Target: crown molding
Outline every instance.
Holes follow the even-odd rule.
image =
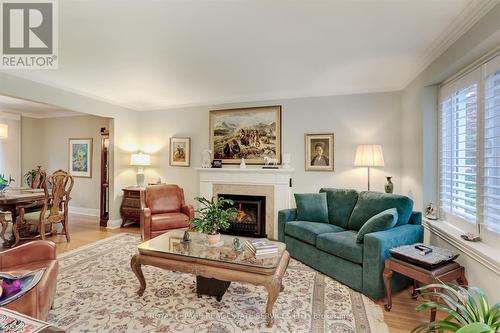
[[[25,117],[38,119],[59,118],[66,117],[85,116],[90,114],[77,113],[73,111],[53,111],[49,114],[45,113],[39,113],[31,112],[20,110],[8,109],[2,108],[0,111],[0,119],[2,114],[5,115],[9,115],[12,117]]]
[[[489,12],[495,5],[499,4],[499,0],[474,0],[469,3],[447,28],[427,49],[423,54],[419,62],[418,62],[413,70],[409,80],[403,85],[402,89],[406,88],[411,82],[461,37],[475,24]]]

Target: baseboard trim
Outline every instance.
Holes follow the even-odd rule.
[[[69,209],[69,213],[75,214],[82,215],[97,217],[99,216],[99,210],[97,209],[80,207],[72,206],[70,206]]]
[[[116,219],[112,220],[108,220],[107,224],[107,228],[110,229],[115,229],[120,228],[120,227],[122,223],[122,219]]]

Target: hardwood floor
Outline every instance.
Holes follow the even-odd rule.
[[[67,243],[64,236],[58,236],[48,237],[48,239],[56,243],[58,254],[66,252],[87,244],[109,237],[118,233],[140,233],[138,225],[114,229],[100,228],[97,217],[92,217],[77,215],[72,215],[70,219],[70,230],[71,242]],[[413,300],[408,291],[403,291],[393,296],[393,306],[390,312],[384,311],[385,320],[391,333],[405,333],[409,332],[420,323],[429,320],[429,312],[419,313],[415,312],[415,307],[419,304],[419,300]],[[384,303],[383,299],[375,302],[383,307]]]

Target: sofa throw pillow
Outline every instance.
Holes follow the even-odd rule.
[[[307,193],[303,194],[294,194],[296,202],[297,212],[297,221],[305,221],[329,223],[327,202],[327,197],[326,193]]]
[[[356,241],[359,243],[363,243],[364,235],[369,233],[387,230],[393,227],[397,224],[398,218],[398,213],[396,208],[390,208],[380,213],[375,215],[368,220],[361,228],[358,232]]]

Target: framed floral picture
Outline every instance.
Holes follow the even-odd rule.
[[[77,177],[92,178],[92,158],[93,138],[69,138],[69,172],[72,176]]]
[[[191,139],[187,137],[182,138],[176,137],[172,137],[170,140],[170,166],[175,166],[190,167],[190,144]]]
[[[305,171],[334,171],[334,136],[333,132],[328,134],[305,134]]]
[[[264,164],[264,157],[275,159],[281,164],[281,106],[276,106],[254,107],[234,109],[218,110],[214,110],[210,111],[210,146],[213,153],[213,158],[222,160],[222,164],[240,164],[242,157],[247,164]]]

